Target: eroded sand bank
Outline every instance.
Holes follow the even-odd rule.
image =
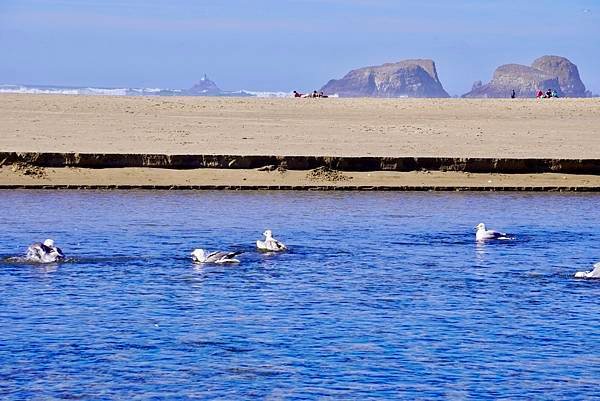
[[[0,98],[0,152],[52,152],[178,155],[242,155],[381,157],[428,157],[589,160],[594,168],[600,158],[600,99],[496,100],[434,99],[282,99],[68,96],[54,95],[22,95],[2,94]],[[289,171],[277,175],[245,169],[230,170],[202,169],[184,172],[162,169],[46,169],[38,176],[25,175],[23,169],[4,166],[0,175],[0,185],[31,183],[51,185],[146,185],[149,180],[160,182],[159,186],[184,185],[189,181],[198,186],[241,186],[316,186],[306,180],[306,172]],[[415,186],[481,186],[499,181],[486,174],[397,172],[352,173],[353,178],[344,183],[326,181],[327,185],[408,187]],[[547,188],[598,187],[597,175],[510,174],[501,179],[515,188],[534,186]]]

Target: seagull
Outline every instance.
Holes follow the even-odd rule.
[[[272,230],[266,230],[263,234],[265,237],[265,241],[259,240],[256,241],[256,245],[259,250],[264,251],[278,252],[287,250],[287,247],[281,242],[272,237]]]
[[[593,265],[593,270],[591,271],[586,271],[576,272],[574,276],[576,278],[583,278],[600,279],[600,262],[597,263]]]
[[[482,241],[489,240],[498,239],[502,240],[511,239],[507,233],[500,232],[492,230],[487,230],[484,223],[480,223],[473,229],[477,229],[476,236],[476,241]]]
[[[26,255],[26,259],[30,261],[41,263],[54,263],[63,260],[65,256],[61,249],[57,247],[52,239],[47,239],[42,243],[36,242],[28,247]]]
[[[227,252],[219,251],[211,252],[207,254],[204,249],[195,249],[191,254],[193,262],[202,264],[207,263],[222,264],[235,263],[239,263],[241,262],[234,257],[244,252]]]

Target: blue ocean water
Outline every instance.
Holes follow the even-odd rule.
[[[0,400],[122,400],[262,399],[269,400],[592,399],[598,397],[600,380],[600,281],[572,279],[573,273],[600,261],[600,194],[459,193],[195,192],[95,191],[22,191],[0,191],[0,259]],[[65,263],[45,267],[6,261],[7,257],[23,254],[28,243],[53,237],[70,259]],[[238,266],[199,266],[192,264],[188,254],[195,248],[245,250]],[[291,248],[285,255],[256,254],[253,243],[266,227]],[[473,226],[482,221],[492,228],[514,233],[516,240],[476,245]]]

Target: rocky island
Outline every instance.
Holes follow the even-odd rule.
[[[184,92],[184,94],[194,96],[217,96],[223,94],[223,92],[217,85],[214,81],[210,80],[205,73],[201,80]]]
[[[567,59],[559,56],[544,56],[537,59],[529,66],[514,64],[508,64],[498,67],[494,73],[491,81],[484,85],[479,81],[475,82],[471,91],[462,96],[466,98],[508,98],[514,89],[517,97],[535,97],[538,90],[544,91],[550,88],[556,90],[560,96],[571,97],[591,97],[591,93],[587,91],[580,78],[577,66]]]
[[[394,63],[389,63],[378,66],[371,66],[353,70],[340,79],[332,79],[320,89],[327,94],[336,94],[342,97],[368,97],[389,98],[402,97],[425,98],[449,98],[448,94],[444,89],[438,77],[434,61],[425,59],[407,60]]]

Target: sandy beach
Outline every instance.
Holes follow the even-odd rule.
[[[207,98],[192,97],[182,98],[157,97],[153,98],[50,95],[5,95],[0,95],[0,150],[9,151],[199,154],[240,154],[380,156],[528,157],[563,158],[600,158],[600,99],[499,100],[433,99],[287,99]]]
[[[498,100],[430,99],[273,99],[174,97],[124,97],[2,94],[0,98],[0,152],[45,152],[219,155],[258,155],[419,157],[600,159],[600,99]],[[306,185],[306,172],[271,175],[243,170],[219,172],[203,169],[193,172],[177,172],[159,169],[133,173],[124,169],[87,172],[81,169],[46,171],[35,179],[50,185],[108,183],[115,185],[146,182],[148,178],[164,184],[182,185],[189,179],[200,185],[218,177],[218,184],[244,185],[244,181],[262,185]],[[437,185],[439,179],[451,186],[495,183],[484,174],[479,181],[465,175],[442,175],[434,180],[416,172],[405,174],[380,172],[367,175],[355,174],[351,181],[356,185],[426,185]],[[516,187],[524,187],[531,183],[544,187],[553,183],[563,183],[569,178],[536,177],[524,174],[505,178]],[[21,170],[4,166],[0,174],[0,184],[26,183],[35,178],[23,175]],[[598,186],[598,176],[576,177],[573,184]]]

